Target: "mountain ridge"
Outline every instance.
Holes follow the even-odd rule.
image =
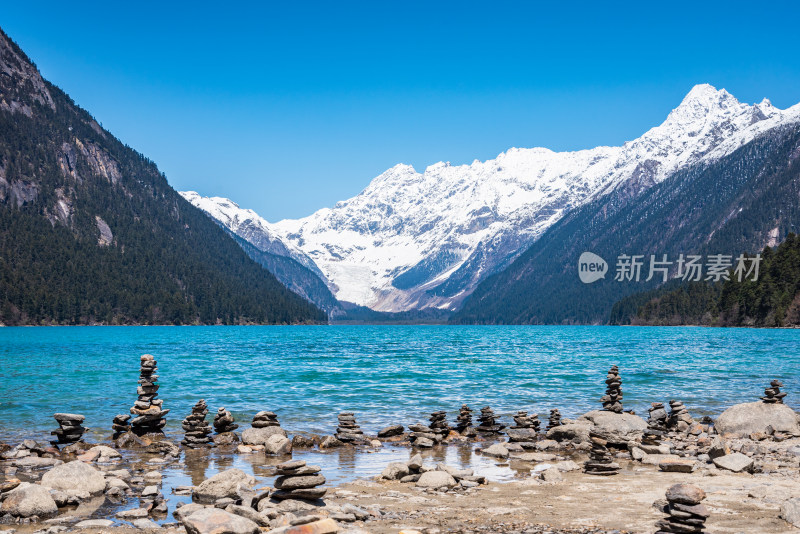
[[[200,324],[313,323],[326,322],[322,312],[281,285],[270,273],[249,259],[225,231],[174,191],[154,163],[104,130],[88,112],[77,106],[65,92],[45,80],[22,50],[0,29],[0,324]]]
[[[428,308],[457,309],[483,279],[506,268],[551,226],[570,211],[621,188],[632,198],[686,166],[718,160],[772,128],[800,119],[800,104],[779,111],[767,99],[752,105],[741,103],[725,90],[702,84],[694,87],[660,125],[651,128],[640,137],[616,147],[602,147],[559,153],[545,148],[511,148],[490,160],[457,166],[441,161],[418,173],[411,165],[397,164],[373,179],[360,194],[303,218],[270,223],[258,215],[260,227],[269,240],[278,240],[297,261],[312,261],[336,298],[386,312]],[[191,201],[219,220],[244,216],[232,213],[227,199],[199,197]]]

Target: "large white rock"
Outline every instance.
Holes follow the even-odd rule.
[[[270,437],[274,435],[280,435],[286,437],[287,435],[286,431],[277,426],[270,426],[272,427],[258,428],[249,428],[243,431],[242,436],[242,442],[247,445],[265,445]]]
[[[445,471],[427,471],[421,475],[419,480],[415,483],[417,487],[432,488],[454,487],[457,483],[454,477]]]
[[[102,472],[90,465],[81,461],[76,460],[55,467],[43,475],[41,485],[48,488],[70,492],[70,491],[85,492],[91,495],[97,495],[103,493],[106,488],[106,482]]]
[[[797,413],[785,404],[769,404],[759,401],[750,403],[737,404],[724,411],[716,420],[714,425],[718,433],[723,435],[728,433],[743,437],[755,432],[766,432],[768,426],[772,427],[775,431],[800,436],[800,426]]]
[[[215,508],[204,508],[185,517],[182,522],[188,534],[256,534],[260,532],[259,526],[254,522],[249,519]]]
[[[14,489],[7,493],[0,507],[0,515],[9,514],[16,517],[21,517],[25,518],[35,516],[42,518],[55,515],[58,511],[57,506],[48,489],[39,485],[23,482]]]
[[[255,478],[238,469],[234,468],[219,473],[204,481],[194,489],[192,496],[194,500],[203,503],[212,503],[219,499],[227,497],[236,499],[238,496],[239,488],[243,486],[249,487],[255,484]]]
[[[578,418],[577,422],[587,422],[593,425],[595,431],[604,436],[607,440],[618,443],[627,443],[628,441],[640,439],[644,431],[648,427],[646,421],[640,417],[629,413],[618,413],[602,410],[596,410],[587,413]]]

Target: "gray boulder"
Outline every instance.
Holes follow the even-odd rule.
[[[522,428],[516,429],[510,428],[505,430],[510,442],[531,442],[536,441],[538,435],[537,431],[531,428]]]
[[[226,498],[237,499],[240,487],[249,487],[255,484],[255,478],[238,469],[234,468],[219,473],[204,481],[193,490],[192,497],[194,501],[202,503],[213,503],[219,499]]]
[[[264,445],[265,447],[265,454],[278,455],[280,456],[291,455],[292,451],[292,441],[285,436],[278,434],[274,434],[269,437]]]
[[[14,489],[7,493],[0,507],[0,515],[9,514],[13,516],[25,518],[35,516],[42,518],[52,516],[57,514],[58,510],[57,506],[48,489],[40,485],[23,482]]]
[[[754,465],[753,459],[743,454],[737,452],[732,454],[721,456],[713,459],[713,462],[718,468],[728,470],[734,472],[752,472]]]
[[[780,512],[780,517],[795,527],[800,528],[800,498],[795,497],[786,501],[781,505]]]
[[[590,423],[594,427],[594,431],[610,442],[618,444],[626,444],[630,441],[640,440],[647,425],[646,421],[640,417],[629,413],[618,413],[602,410],[596,410],[587,413],[578,418],[579,423],[583,421]]]
[[[431,488],[454,487],[457,483],[455,478],[445,471],[427,471],[420,476],[416,483],[416,487]]]
[[[496,443],[487,448],[480,451],[485,455],[500,458],[509,458],[509,452],[507,448],[503,445],[499,443]]]
[[[266,445],[268,439],[274,435],[280,435],[286,437],[287,435],[286,431],[277,426],[269,426],[271,427],[257,428],[247,428],[242,434],[242,442],[247,445]]]
[[[41,480],[41,485],[53,489],[69,492],[73,491],[78,492],[85,492],[91,495],[97,495],[103,493],[106,488],[106,482],[102,472],[92,466],[78,460],[59,465],[44,474]]]
[[[381,478],[388,480],[398,480],[410,474],[409,466],[404,463],[400,462],[390,462],[381,474]]]
[[[746,437],[755,432],[767,433],[767,427],[771,426],[774,431],[800,436],[800,424],[798,424],[797,414],[787,405],[777,403],[769,404],[760,401],[734,405],[723,412],[714,423],[717,431],[720,435],[731,434],[741,437]]]
[[[567,442],[580,443],[589,441],[589,433],[592,427],[591,423],[587,421],[580,421],[582,422],[569,423],[556,426],[547,431],[547,439],[559,442]]]
[[[260,531],[259,526],[251,520],[225,511],[217,508],[204,508],[193,513],[185,517],[182,522],[188,534],[258,534]]]

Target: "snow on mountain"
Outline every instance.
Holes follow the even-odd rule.
[[[283,246],[286,255],[311,261],[321,270],[337,298],[387,312],[429,307],[454,309],[485,277],[505,267],[566,212],[620,186],[631,187],[632,193],[660,182],[680,168],[725,156],[766,130],[800,118],[800,105],[781,111],[766,101],[753,105],[741,103],[726,91],[705,84],[694,87],[662,124],[620,147],[602,147],[572,152],[554,152],[545,148],[511,149],[492,160],[457,166],[439,162],[419,173],[409,165],[397,165],[375,178],[361,194],[301,219],[268,223],[250,210],[242,210],[227,199],[183,195],[247,240],[258,239],[277,249]]]
[[[291,257],[326,281],[325,275],[321,272],[314,262],[290,242],[284,240],[272,230],[268,222],[252,210],[240,208],[236,203],[229,199],[220,197],[204,197],[193,191],[178,192],[184,198],[196,207],[201,209],[224,226],[262,251],[280,256]]]

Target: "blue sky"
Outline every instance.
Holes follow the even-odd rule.
[[[279,3],[75,2],[7,2],[0,15],[0,26],[23,47],[49,80],[61,87],[115,135],[155,161],[176,189],[194,189],[205,195],[226,196],[272,220],[302,216],[358,193],[378,174],[397,163],[409,163],[419,170],[440,160],[458,164],[491,158],[512,146],[569,150],[619,144],[660,123],[696,83],[710,83],[749,103],[767,97],[781,109],[800,102],[800,56],[795,38],[800,8],[792,4],[681,3],[397,2],[284,2]]]

